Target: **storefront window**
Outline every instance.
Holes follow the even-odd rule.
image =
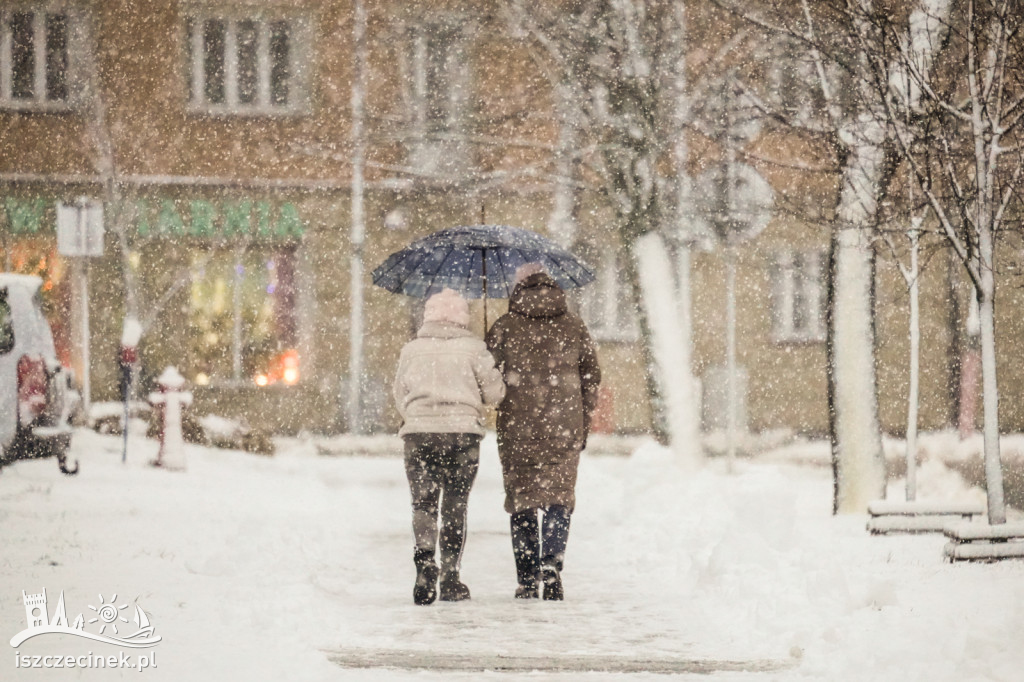
[[[4,231],[4,226],[0,223],[0,267],[3,271],[39,276],[43,281],[40,292],[44,313],[51,327],[58,359],[65,365],[71,366],[71,330],[69,326],[71,293],[70,280],[66,260],[57,254],[55,239],[51,236],[34,234],[27,236],[20,234],[16,236]],[[9,211],[5,219],[9,228],[11,218]]]
[[[264,386],[277,383],[294,384],[299,380],[299,360],[295,350],[295,330],[294,257],[291,249],[249,249],[220,250],[194,256],[192,263],[190,345],[192,380],[199,385],[215,383],[253,384]]]

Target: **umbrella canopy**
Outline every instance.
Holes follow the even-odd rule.
[[[578,287],[593,281],[595,276],[591,269],[569,252],[551,240],[529,230],[503,225],[476,225],[448,228],[431,234],[390,255],[372,274],[373,283],[392,292],[420,298],[425,298],[446,288],[453,289],[468,298],[509,298],[514,287],[514,275],[517,268],[526,263],[539,263],[563,289]]]

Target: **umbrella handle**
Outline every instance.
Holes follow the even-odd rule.
[[[483,329],[485,337],[488,330],[487,303],[487,273],[486,260],[487,248],[482,248],[482,293],[483,315]]]

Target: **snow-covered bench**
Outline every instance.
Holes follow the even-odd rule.
[[[986,513],[985,505],[978,503],[960,502],[912,501],[878,500],[870,503],[868,509],[870,517],[866,528],[873,534],[943,532],[947,526],[958,520],[965,520],[969,521]]]
[[[1015,522],[994,525],[974,523],[950,525],[944,530],[945,534],[950,540],[945,547],[945,555],[951,562],[959,560],[992,560],[1008,558],[1024,558],[1024,522]]]

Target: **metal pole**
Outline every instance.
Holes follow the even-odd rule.
[[[123,431],[123,439],[122,464],[126,463],[126,458],[128,443],[128,439],[130,412],[129,408],[133,390],[133,375],[134,373],[132,364],[128,364],[128,374],[126,380]]]
[[[735,460],[737,445],[737,401],[736,330],[736,294],[735,290],[736,268],[736,247],[730,244],[726,249],[727,275],[727,331],[726,336],[727,360],[728,408],[727,422],[728,464],[730,471]]]
[[[487,304],[487,275],[486,256],[487,250],[485,247],[482,251],[482,293],[483,315],[483,330],[485,336],[488,329]]]
[[[733,239],[739,236],[736,232],[737,226],[730,220],[730,230],[726,237],[727,283],[727,363],[728,405],[727,426],[728,436],[727,465],[730,472],[733,468],[736,454],[737,427],[736,344],[736,296],[735,289],[736,267],[736,246]],[[737,142],[734,132],[734,123],[732,97],[729,97],[726,108],[727,121],[726,136],[726,197],[725,207],[731,217],[735,202],[734,192],[736,188]]]
[[[242,292],[244,264],[241,253],[237,252],[234,265],[233,263],[232,300],[233,323],[232,334],[232,379],[236,382],[241,382],[242,374]]]
[[[91,385],[90,332],[89,309],[88,278],[89,274],[89,264],[88,257],[83,257],[80,264],[82,276],[82,291],[81,306],[82,332],[83,396],[83,407],[87,421],[91,403]]]
[[[364,302],[363,281],[363,246],[365,231],[364,218],[364,178],[363,174],[365,155],[364,106],[366,83],[367,62],[366,46],[367,12],[362,0],[354,2],[354,44],[355,72],[351,92],[353,154],[352,161],[351,215],[350,239],[351,243],[350,266],[350,318],[349,333],[350,345],[347,417],[349,432],[362,433],[364,429],[363,420],[361,383],[363,371],[363,306]]]
[[[88,280],[89,272],[89,256],[84,255],[79,257],[79,267],[81,275],[81,299],[80,303],[82,347],[82,402],[85,416],[88,423],[91,404],[91,384],[90,333]],[[84,241],[86,233],[87,204],[82,199],[77,204],[78,236]]]

